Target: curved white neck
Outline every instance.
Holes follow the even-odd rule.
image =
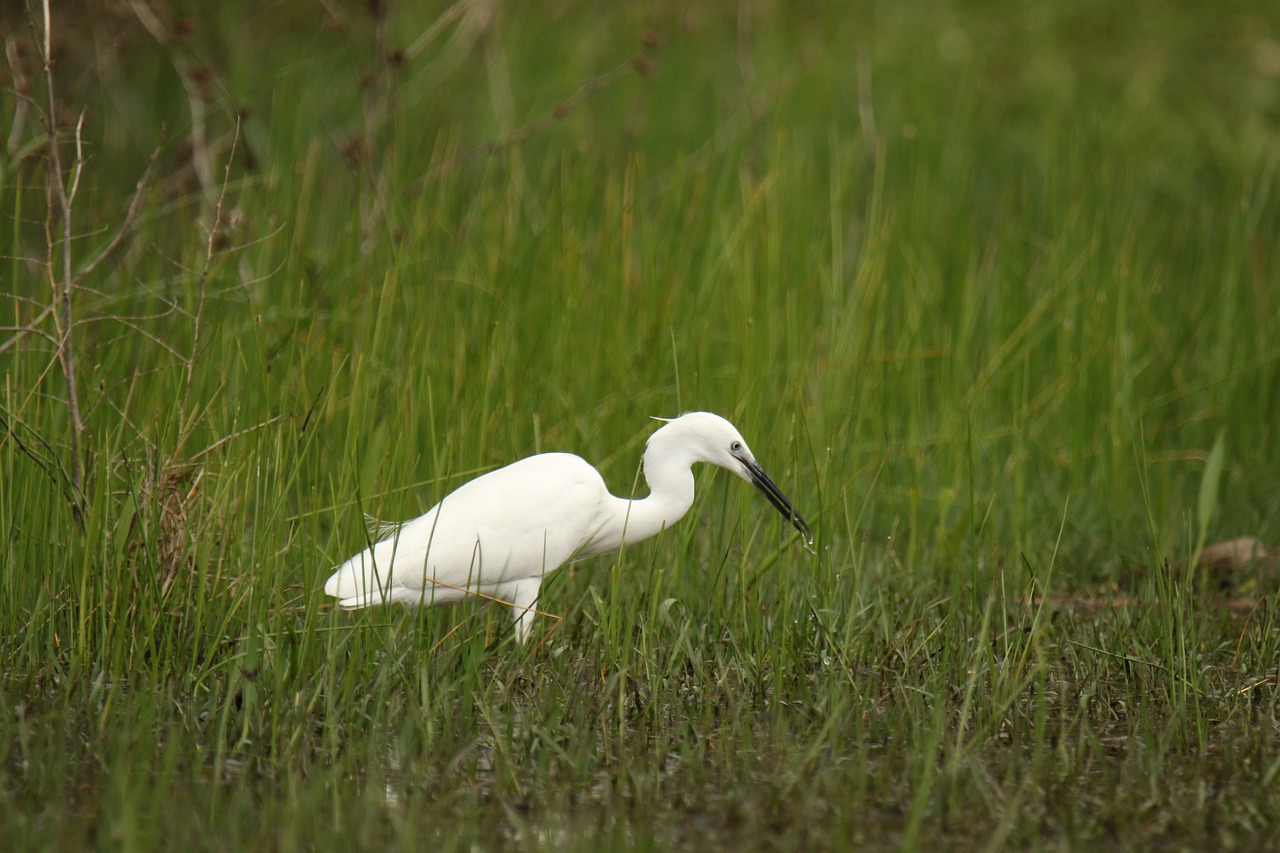
[[[619,542],[630,545],[652,537],[671,527],[687,513],[694,500],[694,479],[691,468],[693,460],[682,455],[664,456],[646,451],[643,469],[651,493],[645,498],[629,499],[612,496],[607,505],[601,508],[597,531],[590,542],[579,554],[584,557],[606,552],[617,547]]]

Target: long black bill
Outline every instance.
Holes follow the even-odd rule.
[[[755,460],[742,460],[752,483],[769,501],[805,538],[807,544],[812,546],[814,542],[814,535],[808,524],[804,519],[793,507],[791,503]]]

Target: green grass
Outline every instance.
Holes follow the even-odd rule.
[[[356,3],[338,27],[317,4],[200,5],[184,35],[161,41],[134,20],[54,21],[60,152],[71,163],[75,120],[85,110],[83,175],[73,214],[72,267],[83,267],[116,233],[151,150],[161,146],[132,231],[74,291],[76,379],[84,419],[82,525],[71,510],[72,428],[51,316],[21,335],[52,299],[46,257],[60,258],[61,215],[47,208],[43,81],[25,20],[7,26],[28,57],[0,97],[7,125],[27,111],[3,158],[0,379],[0,831],[9,849],[421,847],[430,849],[909,848],[1263,848],[1280,833],[1280,617],[1263,564],[1240,571],[1229,589],[1185,566],[1205,543],[1247,535],[1280,545],[1280,16],[1255,4],[990,4],[830,3],[800,12],[767,2],[723,9],[505,4],[489,20],[473,9],[402,63],[384,57],[413,43],[437,17],[397,3],[380,23]],[[729,416],[818,534],[816,554],[788,544],[775,512],[735,480],[702,470],[695,509],[675,530],[633,549],[559,570],[545,588],[535,644],[515,646],[507,612],[483,606],[334,613],[320,590],[330,568],[365,545],[364,516],[410,518],[474,474],[539,450],[572,450],[598,465],[616,494],[630,491],[652,416],[691,409]],[[203,162],[183,78],[206,82]],[[1125,607],[1059,606],[1062,597],[1130,599]]]

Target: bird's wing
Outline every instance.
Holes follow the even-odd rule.
[[[405,526],[408,522],[380,519],[366,513],[364,516],[365,528],[370,538],[377,542],[390,538]]]
[[[599,504],[607,498],[607,489],[595,469],[579,457],[568,454],[542,454],[519,461],[464,484],[421,517],[406,524],[386,540],[357,555],[336,570],[324,589],[340,599],[379,604],[381,600],[440,602],[462,598],[468,590],[487,590],[501,583],[545,574],[561,565],[584,543]]]

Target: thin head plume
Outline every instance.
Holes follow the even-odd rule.
[[[669,423],[676,419],[655,416],[650,416],[650,419],[666,423]]]

